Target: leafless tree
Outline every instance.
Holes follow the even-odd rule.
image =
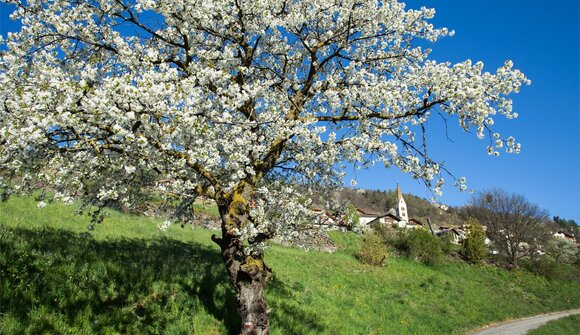
[[[548,212],[529,202],[522,194],[510,194],[501,189],[496,188],[476,193],[470,200],[467,210],[469,215],[478,219],[487,229],[487,235],[511,265],[516,266],[518,259],[527,256],[533,255],[538,249],[549,237],[549,232],[545,223],[548,218]]]

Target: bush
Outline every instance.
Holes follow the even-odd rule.
[[[372,227],[374,232],[376,233],[387,246],[394,246],[396,242],[399,237],[398,229],[384,224],[374,224]]]
[[[451,234],[447,234],[440,238],[441,244],[441,248],[444,255],[451,255],[456,256],[459,252],[460,246],[454,243]]]
[[[478,221],[474,219],[469,219],[470,229],[469,233],[466,238],[463,242],[461,248],[461,253],[465,260],[472,263],[478,263],[484,260],[486,256],[486,249],[485,240],[486,236],[482,225]]]
[[[401,233],[399,239],[396,241],[395,246],[401,253],[410,258],[420,261],[425,264],[430,265],[434,265],[442,263],[445,259],[445,255],[442,248],[443,244],[439,238],[422,229],[414,229],[408,232]]]
[[[556,280],[576,281],[580,283],[580,267],[576,266],[573,264],[560,263],[548,256],[544,256],[534,260],[524,260],[519,263],[529,271],[535,274],[543,276],[549,279]]]
[[[363,262],[370,265],[377,266],[384,266],[390,254],[389,250],[385,244],[380,236],[374,232],[368,232],[365,236],[361,247],[356,256]]]

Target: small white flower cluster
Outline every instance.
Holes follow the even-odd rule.
[[[459,179],[454,182],[454,185],[460,189],[460,191],[463,191],[467,190],[467,186],[466,183],[467,181],[465,177],[460,177]]]
[[[164,232],[168,230],[173,224],[171,221],[167,220],[157,225],[158,229],[159,229]]]

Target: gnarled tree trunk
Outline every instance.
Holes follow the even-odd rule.
[[[242,327],[241,334],[248,334],[257,335],[268,334],[269,330],[268,310],[264,295],[264,291],[267,278],[270,272],[263,262],[263,255],[245,255],[242,244],[233,239],[222,250],[222,254],[229,275],[236,292],[237,304],[241,319]]]
[[[229,276],[236,291],[237,305],[241,320],[241,334],[248,335],[263,335],[269,333],[268,307],[264,295],[265,286],[271,272],[264,262],[263,251],[247,251],[242,240],[236,231],[248,223],[248,216],[249,210],[243,196],[234,192],[234,196],[219,204],[220,213],[222,220],[222,237],[211,236],[213,240],[220,246],[222,256]]]

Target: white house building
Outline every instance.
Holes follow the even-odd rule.
[[[359,224],[364,227],[368,225],[369,223],[379,221],[377,222],[384,223],[381,219],[382,215],[381,214],[371,213],[362,210],[358,208],[357,209],[357,214],[359,218]]]

